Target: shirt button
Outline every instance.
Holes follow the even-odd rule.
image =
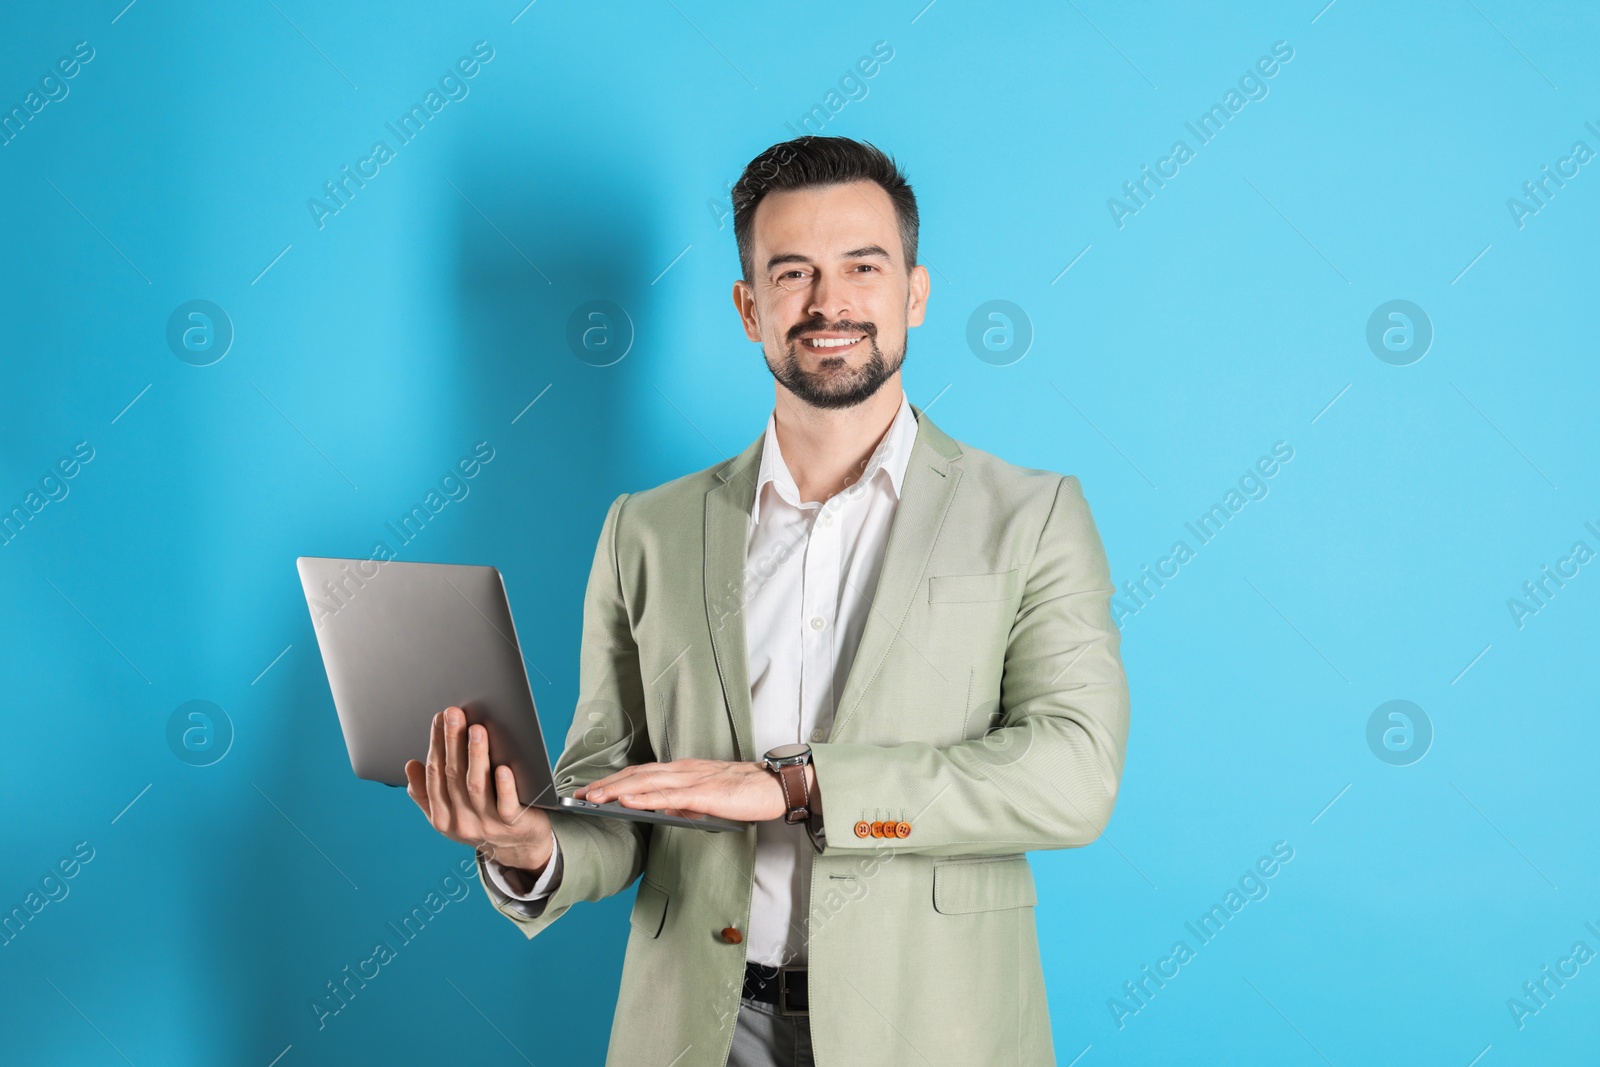
[[[827,736],[825,731],[820,728],[815,728],[810,735],[810,740],[814,742],[823,742]]]
[[[810,624],[813,630],[820,630],[824,628],[825,624],[825,620],[821,617],[814,617],[810,620]]]

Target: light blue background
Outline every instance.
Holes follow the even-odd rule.
[[[21,1063],[599,1063],[611,1020],[631,895],[581,908],[530,944],[472,888],[320,1031],[308,1005],[470,852],[433,834],[404,794],[352,778],[292,561],[297,554],[363,555],[479,440],[496,456],[400,558],[497,564],[505,572],[552,739],[563,738],[575,687],[582,585],[606,503],[738,452],[762,431],[773,385],[728,301],[736,266],[726,187],[882,40],[894,56],[820,131],[870,139],[899,157],[918,192],[934,292],[905,369],[909,397],[963,443],[1081,478],[1119,583],[1137,578],[1277,440],[1295,457],[1123,629],[1134,716],[1120,801],[1106,836],[1088,849],[1032,855],[1057,1054],[1061,1064],[1559,1064],[1591,1061],[1600,1035],[1600,962],[1591,962],[1519,1030],[1506,1002],[1600,925],[1595,639],[1600,565],[1590,563],[1519,629],[1506,602],[1580,540],[1600,552],[1594,322],[1600,162],[1590,163],[1519,229],[1505,203],[1580,140],[1600,151],[1596,11],[1578,3],[1115,5],[1106,2],[758,5],[689,1],[431,4],[102,1],[7,8],[0,40],[0,105],[10,110],[80,40],[96,55],[0,153],[7,253],[0,264],[0,504],[16,505],[79,440],[95,457],[0,553],[0,668],[6,681],[0,909],[15,908],[80,840],[95,856],[0,954],[0,1059]],[[320,230],[306,204],[480,39],[495,53],[468,87]],[[1252,101],[1120,230],[1105,203],[1158,158],[1278,40],[1295,53]],[[1295,858],[1120,1030],[1107,1003],[1158,958],[1278,840]],[[591,298],[626,307],[638,335],[625,360],[597,369],[566,347],[566,317]],[[191,367],[166,347],[168,315],[192,298],[222,305],[237,334],[220,363]],[[1436,337],[1419,363],[1392,367],[1366,347],[1367,316],[1396,297],[1424,307]],[[1367,748],[1367,717],[1391,698],[1417,702],[1436,734],[1421,762],[1391,767]],[[967,317],[992,298],[1023,307],[1036,335],[1024,359],[994,367],[966,347]],[[224,708],[235,735],[223,760],[194,768],[167,747],[168,716],[197,698]]]

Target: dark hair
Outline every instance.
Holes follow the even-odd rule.
[[[919,220],[914,192],[894,160],[873,145],[844,137],[808,135],[773,145],[751,160],[732,190],[734,230],[744,280],[751,283],[753,271],[753,219],[757,206],[769,192],[859,181],[873,181],[885,190],[895,208],[907,270],[916,264]]]

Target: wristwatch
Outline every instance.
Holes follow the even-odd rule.
[[[767,752],[759,762],[766,769],[777,775],[783,790],[786,808],[785,821],[790,824],[804,822],[810,818],[810,794],[807,782],[806,768],[812,758],[811,748],[803,743],[793,743],[776,747]]]

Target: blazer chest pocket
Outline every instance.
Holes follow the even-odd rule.
[[[664,918],[669,898],[666,892],[652,883],[641,878],[630,920],[633,926],[646,936],[653,938],[658,937],[664,925]]]
[[[935,863],[933,875],[933,901],[936,911],[945,914],[960,914],[1035,906],[1037,902],[1036,889],[1030,866],[1024,854],[1016,853],[990,857],[948,860]]]
[[[1021,578],[1020,569],[1014,568],[1008,571],[997,573],[935,576],[929,578],[928,597],[929,603],[967,603],[1005,601],[1013,598],[1020,592]]]

